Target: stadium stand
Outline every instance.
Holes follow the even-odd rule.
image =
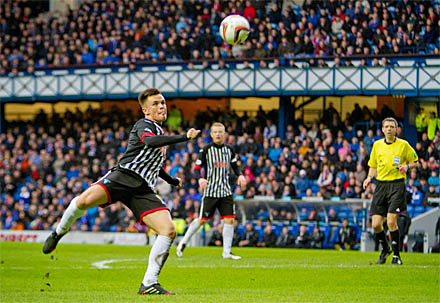
[[[269,1],[151,1],[82,1],[78,8],[55,14],[44,10],[44,7],[30,9],[31,1],[3,1],[0,16],[0,60],[1,64],[0,75],[17,74],[21,71],[31,74],[46,68],[62,67],[127,65],[132,69],[138,68],[134,64],[198,61],[208,60],[214,62],[223,59],[261,59],[278,57],[281,65],[289,65],[289,58],[320,57],[366,57],[356,64],[377,64],[373,58],[395,55],[439,54],[440,43],[439,30],[440,5],[435,0],[422,2],[408,1],[343,1],[333,2],[305,1],[302,7],[289,1],[278,1],[273,4]],[[250,22],[252,30],[245,46],[230,47],[221,40],[218,31],[218,26],[224,17],[233,13],[245,15]],[[384,64],[413,65],[415,61],[400,61],[396,57],[384,60]],[[328,66],[325,60],[312,59],[303,63],[312,66]],[[351,65],[352,60],[342,59],[342,64]]]

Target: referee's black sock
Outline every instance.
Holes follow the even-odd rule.
[[[395,256],[400,256],[399,250],[399,246],[400,236],[398,228],[397,230],[393,231],[390,232],[391,236],[392,244],[392,249]]]
[[[385,233],[383,230],[381,232],[377,233],[376,234],[377,239],[382,246],[382,247],[384,251],[388,251],[389,248]]]

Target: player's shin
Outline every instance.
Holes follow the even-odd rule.
[[[223,227],[223,234],[222,232],[223,238],[223,254],[230,254],[232,245],[234,229],[233,224],[227,224],[225,223]]]
[[[394,231],[392,231],[390,232],[392,244],[392,249],[395,256],[399,256],[400,255],[399,250],[400,243],[399,245],[400,238],[400,234],[398,229]]]
[[[172,243],[172,239],[166,236],[159,235],[154,243],[149,256],[149,261],[146,273],[145,272],[144,278],[142,284],[145,286],[149,286],[153,284],[158,283],[158,277],[162,268],[166,261],[168,257],[170,248]]]
[[[191,223],[184,237],[181,241],[182,243],[186,245],[194,234],[197,232],[200,226],[199,225],[199,221],[198,219],[194,219]]]
[[[388,242],[387,242],[385,233],[383,230],[379,233],[376,233],[376,236],[379,242],[382,246],[383,250],[388,250]]]
[[[76,202],[77,201],[79,197],[74,197],[71,201],[68,207],[65,211],[62,217],[60,222],[56,228],[56,232],[58,235],[62,235],[68,232],[72,224],[79,218],[83,215],[85,211],[81,209],[78,208]]]

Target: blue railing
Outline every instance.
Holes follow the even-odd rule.
[[[110,69],[97,69],[93,72],[82,69],[78,69],[72,74],[58,70],[58,74],[5,77],[0,77],[0,102],[96,99],[109,99],[136,98],[138,93],[149,87],[157,87],[168,97],[187,97],[246,96],[317,95],[344,95],[348,94],[363,95],[387,95],[396,94],[408,96],[440,96],[440,65],[417,66],[339,67],[321,68],[317,67],[295,68],[244,68],[239,64],[233,69],[204,69],[176,70],[168,69],[163,71],[151,70],[151,67],[143,67],[141,71],[114,72]]]

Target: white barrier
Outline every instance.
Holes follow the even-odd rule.
[[[127,245],[136,245],[140,246],[148,244],[146,234],[142,233],[132,233],[88,232],[74,231],[69,233],[59,241],[60,243],[79,244],[104,244]],[[22,231],[0,230],[0,241],[21,242],[29,242],[40,243],[44,242],[49,235],[51,231],[29,231],[31,230]]]

